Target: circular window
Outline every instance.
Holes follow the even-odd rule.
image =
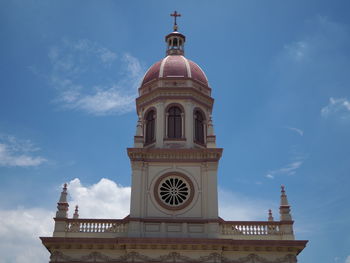
[[[154,190],[154,195],[158,203],[163,207],[167,209],[173,210],[177,210],[182,209],[188,205],[192,201],[193,197],[193,185],[190,179],[186,176],[181,174],[175,173],[170,173],[172,174],[167,174],[160,177],[156,182]]]

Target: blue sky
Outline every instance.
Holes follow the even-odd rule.
[[[311,240],[298,259],[300,263],[313,262],[350,262],[350,213],[349,209],[350,129],[350,3],[346,1],[272,1],[97,1],[5,1],[0,2],[0,172],[2,187],[0,192],[1,252],[7,262],[22,262],[31,257],[44,262],[48,255],[41,247],[36,233],[49,234],[52,229],[52,218],[62,183],[70,181],[71,205],[79,203],[82,216],[107,217],[121,217],[127,213],[130,181],[130,167],[125,148],[132,146],[136,123],[134,100],[139,82],[147,68],[165,55],[164,36],[171,31],[172,21],[168,15],[176,9],[183,15],[179,20],[179,30],[187,36],[186,56],[200,65],[206,73],[215,99],[213,117],[218,144],[224,151],[219,170],[220,210],[223,218],[233,220],[266,220],[269,207],[273,209],[275,218],[278,218],[279,186],[285,184],[292,210],[297,238]],[[15,243],[23,245],[24,250],[13,259],[9,253],[18,253]]]

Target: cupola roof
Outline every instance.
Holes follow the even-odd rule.
[[[190,78],[200,82],[208,87],[208,81],[206,76],[202,69],[194,62],[188,59],[181,55],[169,55],[157,62],[149,68],[145,75],[143,79],[142,84],[143,85],[153,80],[161,78]]]
[[[153,80],[164,78],[186,78],[193,79],[207,86],[208,86],[208,81],[206,76],[202,69],[194,62],[184,57],[184,44],[186,39],[184,35],[178,32],[178,26],[176,20],[177,16],[178,17],[182,15],[176,12],[170,15],[174,17],[174,23],[173,32],[164,37],[167,44],[166,57],[152,65],[148,70],[145,75],[142,81],[141,86]]]

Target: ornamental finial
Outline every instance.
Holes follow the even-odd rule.
[[[173,11],[175,12],[169,15],[174,17],[174,28],[173,26],[174,31],[177,31],[178,30],[177,21],[177,17],[179,17],[182,15],[179,13],[176,12],[178,11]]]
[[[268,221],[274,221],[273,214],[272,215],[272,211],[273,210],[269,209],[268,214]]]
[[[74,220],[75,219],[78,219],[79,217],[79,208],[77,204],[75,207],[75,211],[73,215]]]
[[[65,183],[58,202],[57,204],[57,208],[56,217],[59,218],[67,218],[67,213],[69,205],[67,201],[67,183]]]
[[[292,218],[290,212],[290,207],[285,190],[285,186],[282,185],[281,188],[280,206],[280,220],[283,221],[292,221]]]

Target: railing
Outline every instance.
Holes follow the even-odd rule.
[[[277,235],[281,234],[280,227],[280,222],[268,221],[225,221],[225,222],[221,224],[221,228],[223,236],[224,235]]]
[[[123,233],[127,232],[128,223],[124,222],[123,220],[103,219],[68,219],[67,218],[65,231],[68,232],[94,233]]]

